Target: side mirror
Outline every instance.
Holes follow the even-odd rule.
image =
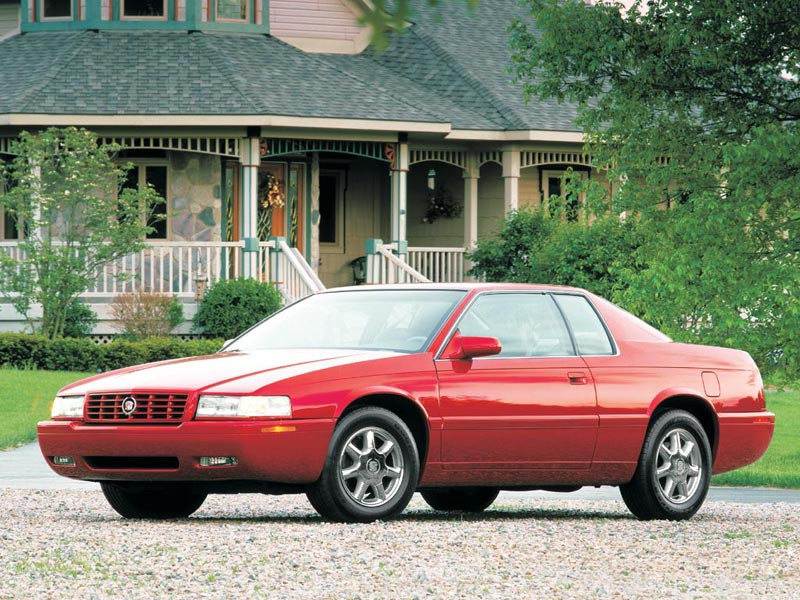
[[[442,358],[447,359],[470,359],[483,356],[489,356],[499,354],[502,349],[500,342],[497,338],[492,337],[472,336],[461,336],[460,333],[456,333],[442,354]]]

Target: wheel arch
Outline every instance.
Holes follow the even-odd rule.
[[[430,436],[428,416],[423,407],[416,401],[402,394],[390,392],[373,392],[361,396],[349,403],[338,416],[339,421],[348,414],[362,407],[371,406],[382,408],[396,414],[410,429],[418,448],[421,474],[427,459],[430,441]]]
[[[708,437],[712,452],[712,461],[716,458],[719,435],[719,427],[717,415],[712,404],[708,400],[697,393],[681,390],[668,394],[664,394],[654,400],[649,409],[649,418],[648,429],[659,416],[669,410],[683,410],[693,415],[700,423]]]

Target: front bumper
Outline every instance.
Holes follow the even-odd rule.
[[[259,481],[294,484],[312,483],[320,477],[335,423],[334,419],[317,419],[299,420],[279,420],[215,421],[187,421],[175,426],[152,425],[87,425],[77,421],[45,421],[38,424],[38,438],[41,451],[49,465],[58,474],[70,478],[93,481]],[[238,464],[231,466],[200,467],[200,456],[236,456]],[[168,457],[177,459],[177,466],[168,468],[151,468],[146,460],[138,461],[146,467],[140,469],[135,458]],[[97,468],[98,461],[91,457],[102,457],[106,459],[120,457],[132,458],[124,468]],[[53,456],[72,456],[76,466],[61,466],[53,464]]]
[[[750,413],[718,413],[719,432],[717,450],[712,473],[717,474],[733,470],[755,462],[761,458],[766,451],[772,439],[775,423],[775,414],[768,412],[754,412]]]

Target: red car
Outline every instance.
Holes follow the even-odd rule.
[[[135,366],[88,378],[61,389],[54,403],[51,420],[38,424],[39,445],[49,465],[61,476],[99,482],[111,506],[125,518],[182,518],[196,511],[209,493],[306,493],[312,505],[328,520],[367,522],[399,515],[417,489],[434,509],[480,511],[491,505],[500,490],[576,490],[582,486],[616,485],[629,509],[640,519],[685,519],[693,516],[705,499],[711,476],[755,462],[769,447],[775,416],[766,411],[762,380],[752,357],[738,350],[675,343],[656,330],[607,301],[580,289],[548,286],[489,284],[346,287],[315,295],[283,309],[230,342],[215,355]]]

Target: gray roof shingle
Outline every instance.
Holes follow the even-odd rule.
[[[156,31],[70,31],[27,33],[0,42],[0,113],[139,115],[270,115],[451,123],[455,129],[576,131],[574,106],[535,99],[526,105],[520,86],[507,71],[510,60],[507,28],[512,18],[525,15],[514,0],[480,0],[476,11],[468,11],[462,2],[440,3],[437,8],[421,7],[416,23],[404,33],[391,36],[388,49],[381,54],[370,48],[358,56],[308,54],[265,35]]]

